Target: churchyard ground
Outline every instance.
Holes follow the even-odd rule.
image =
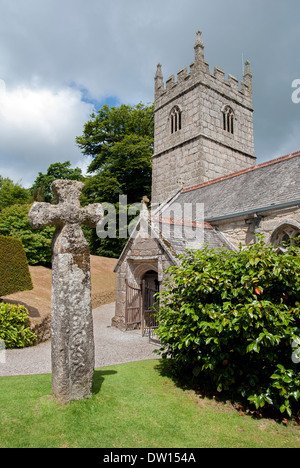
[[[223,447],[242,448],[300,448],[300,428],[291,422],[286,424],[278,423],[271,419],[255,418],[238,411],[229,403],[218,402],[214,399],[203,398],[192,391],[179,388],[157,360],[149,360],[107,367],[96,370],[92,398],[81,401],[74,401],[64,405],[57,403],[51,393],[51,375],[7,377],[0,378],[0,447],[50,447],[78,448],[82,447],[119,448],[219,448]]]

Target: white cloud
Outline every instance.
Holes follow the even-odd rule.
[[[87,121],[93,109],[92,105],[82,101],[81,93],[77,90],[67,87],[56,91],[54,90],[34,87],[30,88],[23,86],[12,89],[7,89],[4,82],[0,80],[0,174],[9,176],[16,180],[22,179],[24,186],[33,182],[32,177],[36,177],[37,173],[45,171],[51,163],[69,160],[74,164],[81,160],[84,166],[83,158],[80,158],[80,152],[75,143],[75,137],[82,133],[84,123]]]
[[[290,130],[300,125],[298,106],[291,103],[291,82],[300,77],[298,45],[300,41],[300,31],[298,21],[300,10],[300,0],[242,0],[125,0],[0,0],[0,77],[5,80],[7,87],[0,104],[0,174],[9,175],[15,179],[22,177],[24,183],[32,182],[39,171],[44,172],[51,163],[69,160],[74,164],[87,164],[74,142],[76,136],[82,133],[83,124],[88,120],[92,105],[83,102],[83,95],[78,90],[82,89],[88,99],[102,103],[106,98],[115,98],[119,103],[135,104],[140,101],[146,103],[153,100],[154,77],[157,63],[161,61],[165,79],[193,61],[195,33],[201,28],[205,45],[205,57],[212,71],[215,64],[240,79],[242,74],[242,55],[251,61],[254,94],[256,151],[259,163],[284,146],[286,141],[295,152],[299,149],[299,137]]]
[[[93,159],[91,156],[86,156],[83,160],[82,158],[79,160],[74,164],[73,165],[74,168],[77,167],[81,169],[82,171],[82,173],[85,177],[88,173],[87,172],[88,168],[91,163]]]

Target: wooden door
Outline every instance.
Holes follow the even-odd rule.
[[[159,286],[157,281],[151,281],[143,280],[142,285],[142,335],[150,334],[150,330],[157,328],[157,307],[158,305],[156,295],[159,291]]]
[[[142,306],[141,301],[142,296],[140,288],[126,279],[126,298],[125,321],[125,325],[126,329],[136,326],[141,325]]]

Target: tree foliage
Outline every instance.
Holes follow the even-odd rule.
[[[196,379],[207,384],[214,390],[247,399],[258,408],[266,405],[291,415],[293,410],[299,411],[300,395],[300,365],[292,361],[293,345],[299,341],[300,331],[300,282],[299,271],[300,263],[299,248],[290,245],[284,255],[277,255],[272,246],[267,246],[261,239],[258,243],[238,252],[211,250],[207,248],[202,251],[190,252],[183,257],[181,266],[170,268],[168,278],[161,296],[161,309],[159,315],[159,335],[162,346],[161,351],[164,357],[171,357],[178,371],[188,373]]]
[[[51,245],[55,227],[48,227],[38,230],[33,230],[29,224],[28,215],[31,205],[15,205],[4,209],[0,214],[0,235],[13,237],[21,240],[27,257],[28,262],[31,266],[37,264],[47,266],[51,265]]]
[[[85,124],[82,136],[75,139],[83,154],[92,156],[93,160],[89,167],[89,173],[96,173],[86,181],[85,197],[87,202],[102,202],[117,203],[120,193],[128,196],[128,204],[140,201],[144,195],[150,195],[151,189],[151,174],[153,147],[154,121],[153,112],[153,106],[146,106],[140,103],[136,106],[122,105],[118,107],[103,106],[98,112],[91,115],[91,119]]]
[[[12,205],[17,204],[21,204],[28,203],[30,199],[30,195],[29,191],[21,186],[20,183],[14,183],[11,179],[0,176],[0,211],[5,208]]]
[[[127,195],[127,205],[141,201],[144,195],[150,196],[151,190],[152,162],[154,131],[154,105],[146,106],[141,103],[135,106],[123,105],[117,107],[103,106],[98,112],[91,115],[91,119],[85,124],[82,136],[76,138],[77,143],[84,155],[92,156],[93,160],[89,167],[90,176],[85,179],[85,187],[81,200],[83,204],[96,203],[107,203],[114,204],[117,215],[122,208],[119,203],[119,195]],[[118,258],[127,240],[118,236],[119,231],[123,226],[117,226],[117,238],[109,238],[99,239],[94,230],[86,229],[84,230],[92,252],[100,255]]]
[[[41,202],[55,202],[55,198],[53,193],[51,189],[51,185],[54,180],[61,179],[77,180],[82,181],[84,180],[81,169],[77,167],[72,169],[70,161],[67,161],[63,163],[57,163],[51,164],[47,170],[46,174],[39,172],[39,173],[31,189],[34,200]]]

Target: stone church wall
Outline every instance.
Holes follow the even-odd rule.
[[[234,248],[238,249],[241,242],[243,247],[254,242],[255,240],[255,230],[254,225],[249,217],[247,220],[245,217],[233,220],[227,220],[214,224],[218,229],[226,238]],[[262,213],[260,225],[256,227],[256,232],[264,235],[267,242],[271,242],[271,237],[275,230],[281,226],[287,224],[295,225],[300,227],[300,208],[291,207],[289,208],[281,209],[266,213]]]

